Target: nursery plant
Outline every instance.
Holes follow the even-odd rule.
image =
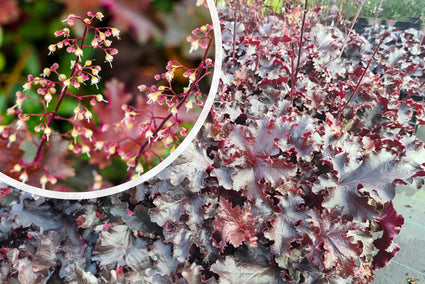
[[[209,120],[186,152],[154,178],[127,192],[94,200],[66,201],[38,198],[6,187],[2,189],[0,234],[3,280],[19,279],[23,283],[36,279],[45,281],[104,283],[371,283],[376,270],[386,266],[400,248],[394,241],[404,221],[391,204],[398,184],[409,184],[419,189],[425,184],[425,142],[417,137],[418,130],[424,127],[424,58],[423,34],[419,31],[369,27],[360,34],[319,22],[320,7],[308,7],[308,0],[298,5],[285,5],[281,13],[271,12],[258,0],[245,4],[234,2],[218,2],[225,55],[219,92]]]
[[[89,12],[86,18],[70,14],[65,21],[68,27],[55,31],[54,35],[59,38],[59,42],[48,45],[49,55],[63,50],[72,56],[68,66],[64,67],[57,63],[45,68],[40,76],[28,75],[28,80],[16,94],[15,104],[8,109],[1,126],[3,157],[2,172],[25,183],[38,187],[63,191],[75,191],[67,182],[67,178],[78,177],[79,172],[74,169],[85,163],[93,165],[93,183],[85,190],[98,190],[115,184],[105,178],[98,172],[113,164],[116,156],[126,164],[128,174],[119,181],[124,182],[139,176],[159,163],[175,149],[188,133],[205,101],[205,89],[202,83],[208,79],[214,66],[213,60],[208,57],[213,46],[213,26],[208,24],[196,29],[187,38],[191,52],[199,49],[203,50],[198,66],[187,67],[177,60],[169,60],[164,73],[155,75],[155,79],[158,83],[152,86],[140,85],[139,90],[143,93],[135,99],[124,91],[124,85],[113,79],[106,84],[106,91],[99,90],[103,65],[94,58],[92,50],[102,52],[104,59],[104,63],[112,67],[114,56],[118,55],[118,50],[112,47],[112,41],[120,39],[120,32],[117,28],[98,26],[104,16],[101,12],[94,13]],[[95,93],[86,93],[80,90],[80,85],[96,85]],[[74,36],[70,29],[79,24],[83,26],[82,34]],[[62,112],[65,104],[74,104],[73,115]],[[181,81],[186,81],[185,85],[181,87]]]

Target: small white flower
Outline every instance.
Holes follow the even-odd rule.
[[[48,177],[47,179],[46,175],[44,175],[40,178],[40,182],[42,186],[42,189],[45,189],[45,186],[48,181]]]
[[[47,108],[49,104],[52,99],[52,95],[49,93],[47,93],[44,98],[47,104],[46,105]]]
[[[26,172],[24,172],[19,176],[19,180],[20,179],[22,183],[24,183],[28,180],[28,176]]]
[[[80,57],[81,56],[83,55],[83,50],[81,48],[77,47],[77,48],[74,53],[75,53],[75,55]]]
[[[112,68],[112,66],[113,56],[108,53],[105,55],[105,62],[109,62]]]
[[[48,48],[49,50],[49,55],[55,52],[56,50],[56,45],[52,44],[51,45],[50,44]]]
[[[96,18],[101,21],[102,20],[104,16],[101,12],[97,12],[96,14]]]
[[[89,129],[86,128],[85,131],[84,136],[85,134],[85,137],[89,139],[91,141],[92,141],[93,131]]]
[[[9,141],[7,145],[7,147],[11,146],[9,145],[15,142],[17,138],[15,134],[11,134],[13,135],[10,135],[8,139]]]
[[[135,169],[136,172],[139,177],[144,171],[143,167],[139,162]]]
[[[104,142],[102,141],[97,141],[95,144],[95,150],[99,150],[98,151],[102,149],[104,145]]]
[[[49,136],[50,136],[52,131],[50,130],[52,129],[47,126],[44,131],[45,136],[46,134],[47,141],[49,141]]]
[[[112,35],[118,39],[120,39],[119,35],[120,33],[120,31],[116,28],[111,28],[111,31]]]
[[[90,147],[86,145],[83,145],[82,148],[82,153],[87,155],[89,158],[91,157],[90,152]]]

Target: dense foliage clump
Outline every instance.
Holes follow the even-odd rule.
[[[96,200],[59,202],[54,200],[35,199],[27,194],[11,193],[4,188],[1,235],[4,275],[11,275],[20,268],[17,277],[61,278],[71,281],[98,283],[105,281],[161,283],[367,283],[373,280],[375,270],[386,266],[399,249],[394,239],[403,224],[403,217],[395,211],[392,202],[398,184],[410,184],[417,188],[424,187],[425,165],[425,143],[416,136],[417,130],[425,125],[424,95],[423,35],[414,30],[403,31],[368,28],[360,35],[353,32],[349,37],[337,28],[317,22],[317,11],[304,11],[299,7],[286,7],[285,13],[264,17],[261,13],[261,3],[253,2],[236,10],[230,4],[221,9],[224,57],[220,90],[209,120],[187,151],[154,179],[124,193]],[[26,254],[19,253],[18,247],[26,247]]]

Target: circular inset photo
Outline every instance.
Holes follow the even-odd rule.
[[[221,37],[218,17],[212,0],[164,1],[126,1],[110,0],[90,2],[58,1],[41,0],[19,4],[12,1],[7,15],[0,17],[0,72],[6,76],[0,77],[0,149],[0,179],[13,186],[40,196],[68,199],[94,198],[113,194],[130,188],[152,177],[172,162],[192,140],[202,125],[211,107],[218,83],[221,61]]]

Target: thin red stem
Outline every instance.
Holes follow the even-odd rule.
[[[212,44],[212,36],[209,37],[209,42],[204,54],[203,58],[199,66],[198,66],[195,80],[192,84],[187,92],[188,95],[178,104],[176,108],[179,110],[186,101],[194,87],[197,81],[198,83],[201,77],[202,79],[203,77],[201,73],[202,73],[202,69],[204,68],[204,64],[210,48]],[[173,115],[172,113],[171,113],[167,115],[153,132],[152,136],[155,137],[157,134],[165,124]],[[146,140],[140,148],[138,152],[138,154],[135,160],[139,161],[143,153],[143,152],[148,145],[150,141]]]
[[[363,7],[365,1],[362,1],[360,6],[353,20],[350,28],[346,37],[342,48],[338,57],[339,60],[341,58],[347,44],[353,30],[354,26],[361,11]]]
[[[357,83],[355,88],[353,92],[349,98],[345,103],[338,113],[338,117],[351,100],[358,91],[362,82],[363,79],[369,68],[372,61],[380,47],[386,37],[387,33],[385,33],[381,38],[381,39],[379,43],[376,47],[371,57],[368,61],[367,65],[364,70],[358,82]]]
[[[55,119],[57,113],[61,104],[65,97],[66,96],[68,87],[64,86],[62,89],[58,102],[53,112],[51,112],[50,117],[47,122],[47,126],[50,127]],[[47,139],[46,135],[43,135],[37,150],[34,162],[30,164],[37,164],[41,161],[43,153],[42,150],[44,145],[47,140]],[[81,56],[77,56],[76,60],[75,60],[73,68],[69,77],[70,78],[72,78],[75,74],[77,70],[77,64],[79,63],[80,57]],[[86,23],[84,32],[82,37],[81,40],[80,48],[82,49],[89,26]]]
[[[290,93],[291,103],[293,103],[294,90],[296,86],[297,77],[299,72],[299,67],[301,54],[303,42],[304,32],[305,22],[308,4],[308,0],[305,0],[305,4],[302,21],[300,38],[299,43],[299,47],[297,56],[297,60],[295,69],[295,73],[294,75],[294,70],[292,67],[291,86],[291,91]],[[293,56],[292,58],[292,66],[293,64]]]
[[[238,2],[241,0],[236,0],[235,17],[234,21],[233,38],[233,45],[232,56],[234,60],[235,58],[235,54],[236,42],[237,28],[238,12],[240,3]]]

